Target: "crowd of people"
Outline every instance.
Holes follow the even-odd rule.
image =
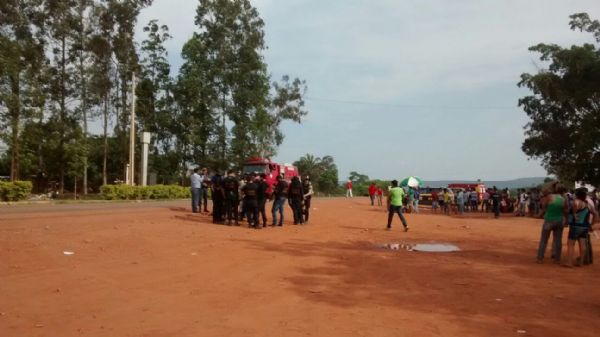
[[[306,176],[302,180],[298,177],[292,177],[290,184],[280,176],[277,177],[277,183],[271,186],[267,183],[265,174],[251,173],[239,178],[235,171],[231,170],[224,176],[217,173],[210,177],[206,168],[202,169],[196,168],[190,177],[192,197],[192,213],[209,212],[208,205],[209,192],[212,200],[212,219],[214,224],[234,225],[238,226],[246,218],[249,227],[259,229],[268,226],[266,207],[267,201],[272,201],[271,214],[271,226],[284,226],[284,211],[286,200],[292,211],[295,225],[308,224],[312,197],[314,193],[310,177]]]
[[[595,190],[590,191],[586,188],[580,188],[569,191],[557,181],[546,185],[542,189],[534,188],[529,190],[519,189],[515,197],[511,197],[509,189],[500,190],[495,186],[482,193],[478,193],[473,189],[458,189],[454,191],[449,188],[443,189],[441,195],[434,189],[431,194],[433,213],[437,212],[440,207],[445,214],[455,213],[460,214],[467,212],[493,212],[496,218],[503,212],[514,212],[514,216],[524,216],[528,215],[544,219],[537,255],[537,263],[543,263],[546,249],[551,233],[553,238],[551,253],[551,257],[554,262],[569,267],[593,264],[593,257],[591,239],[591,235],[598,236],[594,231],[594,223],[600,222],[600,211],[599,192]],[[395,179],[388,190],[387,210],[388,214],[387,229],[391,229],[393,216],[397,213],[406,232],[409,228],[403,212],[418,212],[418,206],[419,192],[417,188],[408,187],[404,190]],[[566,259],[562,259],[562,244],[563,230],[568,227],[567,255]],[[373,183],[369,188],[369,194],[372,206],[378,190]],[[578,245],[579,253],[575,258],[575,245]]]

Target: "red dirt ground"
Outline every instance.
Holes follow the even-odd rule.
[[[392,231],[384,231],[386,215],[382,208],[369,206],[366,198],[342,199],[314,199],[311,223],[302,227],[289,224],[290,212],[283,227],[258,230],[209,224],[209,216],[190,214],[188,202],[125,204],[14,206],[0,208],[0,336],[149,336],[421,336],[564,336],[593,337],[600,335],[600,266],[567,269],[548,263],[540,265],[534,263],[541,221],[536,219],[508,217],[495,220],[485,215],[460,218],[428,214],[406,215],[412,230],[402,233],[397,217]],[[378,249],[376,245],[388,242],[432,242],[456,243],[463,251],[451,253],[423,253]],[[65,256],[62,251],[73,251],[75,255]]]

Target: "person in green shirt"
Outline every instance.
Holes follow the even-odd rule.
[[[394,214],[397,213],[404,227],[405,233],[409,228],[407,222],[404,217],[402,211],[402,203],[405,193],[403,189],[398,186],[398,181],[393,179],[392,183],[392,187],[389,191],[387,200],[388,212],[388,216],[387,229],[390,230],[391,228],[391,224]]]
[[[562,245],[563,228],[566,224],[566,216],[568,212],[568,203],[567,199],[563,197],[565,190],[563,186],[555,183],[550,186],[544,191],[544,195],[541,201],[541,211],[538,216],[543,217],[544,220],[541,233],[537,256],[537,263],[543,263],[547,245],[551,232],[553,237],[551,257],[556,264],[560,263],[561,259]]]

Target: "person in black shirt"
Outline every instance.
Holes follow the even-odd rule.
[[[272,216],[272,226],[277,226],[275,225],[281,226],[283,225],[284,217],[284,207],[287,195],[288,189],[288,184],[281,176],[277,176],[277,183],[275,186],[273,195]],[[280,216],[279,222],[277,222],[277,212]]]
[[[258,188],[257,193],[258,211],[262,217],[262,226],[265,227],[267,226],[267,219],[265,207],[267,198],[268,183],[265,180],[266,176],[263,172],[259,177],[258,182],[257,180]]]
[[[258,184],[254,181],[256,176],[251,175],[242,189],[244,195],[244,199],[245,209],[249,226],[255,228],[261,228],[260,224],[258,220],[258,207],[257,200],[258,188]]]
[[[297,176],[293,177],[288,193],[288,202],[292,209],[294,217],[294,224],[296,225],[304,223],[302,212],[302,202],[304,198],[304,193],[302,184]]]
[[[496,186],[493,186],[492,192],[490,194],[490,198],[492,201],[492,206],[495,218],[499,218],[500,210],[500,206],[501,196]]]
[[[224,192],[222,185],[222,177],[218,172],[212,177],[210,186],[211,188],[211,192],[213,208],[213,212],[212,215],[214,224],[223,224],[224,220],[223,214],[224,208],[224,201],[225,197]]]
[[[222,184],[224,192],[225,197],[224,204],[225,208],[225,212],[227,219],[227,225],[232,225],[232,219],[237,227],[238,223],[238,215],[239,193],[239,182],[235,176],[234,171],[230,170],[226,178],[224,179]]]

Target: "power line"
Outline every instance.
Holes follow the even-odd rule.
[[[344,100],[332,99],[316,97],[305,97],[305,100],[312,101],[316,101],[346,104],[360,105],[381,106],[401,108],[411,108],[434,109],[446,109],[469,110],[511,110],[517,108],[516,106],[508,107],[510,106],[460,106],[438,105],[409,104],[396,104],[382,103],[372,102],[358,101]]]

